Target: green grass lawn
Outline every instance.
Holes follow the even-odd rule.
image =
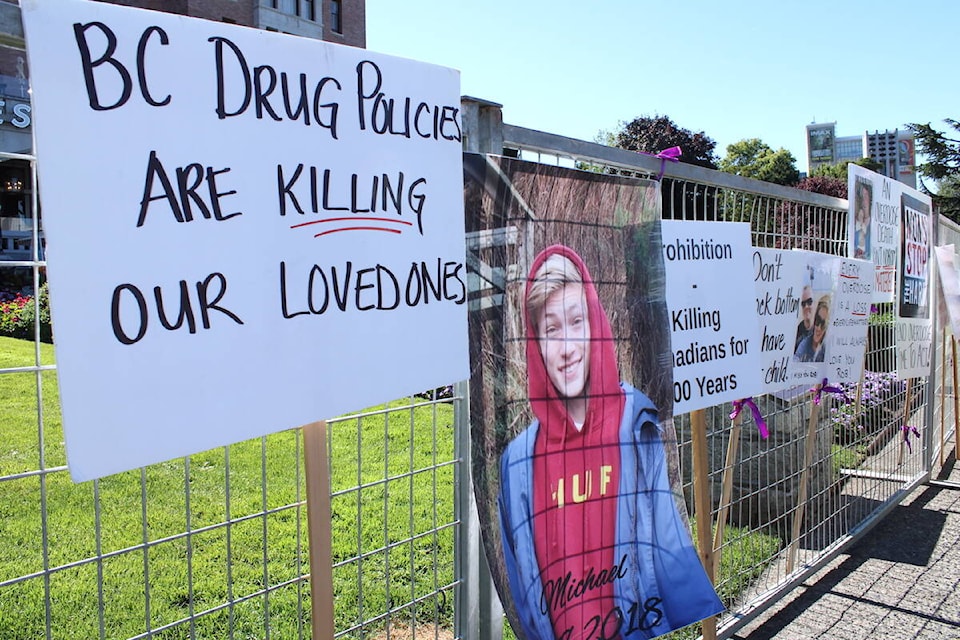
[[[53,638],[101,638],[129,638],[171,624],[155,638],[223,638],[249,638],[310,636],[307,529],[300,432],[289,431],[78,485],[63,470],[41,475],[34,472],[42,466],[48,469],[65,465],[55,372],[0,374],[0,478],[0,538],[0,583],[16,581],[0,588],[0,640],[45,637],[48,614]],[[403,400],[361,417],[330,422],[332,521],[336,629],[360,638],[381,636],[388,620],[405,625],[428,622],[452,629],[454,600],[454,465],[453,409],[450,403],[412,405]],[[719,581],[721,595],[728,604],[754,579],[780,546],[777,538],[727,527]],[[36,360],[33,343],[0,337],[0,367],[28,367]],[[41,362],[53,362],[52,346],[41,345]],[[44,427],[38,432],[38,378]]]
[[[41,435],[38,429],[37,373],[0,374],[0,478],[27,474],[0,482],[0,583],[38,574],[0,588],[0,640],[44,637],[48,614],[53,638],[100,638],[128,638],[173,623],[155,638],[224,638],[232,628],[236,638],[309,636],[308,544],[301,442],[298,431],[289,431],[90,482],[74,485],[65,470],[42,475],[30,473],[41,468]],[[453,537],[453,413],[451,404],[412,407],[396,402],[389,413],[331,423],[332,528],[337,630],[351,629],[392,611],[394,619],[437,619],[452,626]],[[39,376],[43,410],[42,463],[45,469],[65,465],[55,372],[42,372]],[[0,367],[27,367],[35,361],[33,342],[0,338]],[[53,362],[51,345],[42,345],[42,363]],[[174,624],[200,612],[209,612],[190,623]],[[373,622],[370,632],[384,625]]]

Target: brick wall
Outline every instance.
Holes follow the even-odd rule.
[[[241,25],[255,26],[255,10],[260,0],[97,0],[114,4],[161,11],[219,21],[227,20]],[[318,9],[322,13],[318,17],[323,25],[323,39],[330,42],[364,48],[366,47],[365,28],[365,0],[341,0],[342,33],[335,33],[331,27],[331,0],[316,0]]]
[[[258,0],[98,0],[119,5],[155,10],[207,19],[220,22],[225,20],[247,26],[253,26],[253,7]]]
[[[338,34],[331,29],[331,0],[323,0],[322,4],[323,10],[322,18],[324,27],[323,32],[323,39],[330,42],[358,47],[366,49],[365,28],[365,0],[341,0],[342,28],[342,34]]]

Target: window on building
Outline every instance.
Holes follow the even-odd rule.
[[[847,160],[856,160],[863,156],[861,140],[838,140],[836,143],[836,162]]]
[[[343,33],[342,15],[342,4],[341,0],[331,0],[330,7],[330,16],[331,20],[330,22],[331,30],[336,33],[341,34]]]
[[[311,21],[316,21],[316,17],[315,0],[302,0],[302,13],[301,17]],[[300,15],[299,12],[300,7],[298,5],[298,15]]]

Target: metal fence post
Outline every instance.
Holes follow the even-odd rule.
[[[456,456],[460,461],[457,480],[456,505],[460,526],[455,555],[460,587],[457,592],[456,637],[468,640],[501,640],[503,633],[503,608],[492,580],[484,551],[472,478],[472,454],[469,405],[469,383],[465,381],[455,385],[457,401],[455,406]],[[501,154],[503,150],[502,104],[465,96],[461,99],[461,118],[463,129],[463,151],[470,153],[490,153]]]
[[[940,326],[937,310],[939,302],[940,288],[936,283],[929,280],[939,279],[939,270],[935,256],[931,257],[928,270],[929,310],[931,318],[931,352],[930,373],[927,378],[924,419],[926,427],[922,435],[923,464],[924,481],[928,482],[933,476],[934,464],[933,454],[935,445],[933,436],[936,415],[937,385],[938,344],[937,336],[944,327]],[[938,246],[940,235],[940,217],[938,211],[932,211],[931,217],[932,246]],[[947,361],[946,354],[942,353],[940,357],[945,365]],[[940,411],[945,409],[941,404]]]
[[[503,154],[503,137],[502,104],[466,96],[461,96],[461,118],[463,129],[463,151],[470,153],[484,153]]]
[[[456,603],[455,636],[466,640],[501,640],[503,630],[503,609],[492,581],[483,546],[472,478],[472,451],[470,433],[469,402],[469,383],[464,381],[455,384],[455,420],[457,457],[460,461],[455,493],[457,518],[460,524],[455,553],[456,572],[459,577]]]

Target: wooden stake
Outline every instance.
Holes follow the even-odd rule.
[[[910,417],[910,409],[912,401],[911,395],[912,391],[912,378],[908,378],[906,382],[905,399],[903,410],[903,423],[899,426],[898,434],[901,439],[898,453],[897,468],[903,464],[904,451],[906,447],[906,440],[909,436],[909,433],[904,438],[903,427],[907,425]]]
[[[799,546],[808,492],[807,487],[815,447],[819,408],[819,404],[814,402],[811,409],[806,437],[803,467],[801,471],[797,503],[794,513],[792,537],[788,553],[786,570],[789,575],[794,569]],[[815,393],[820,393],[822,389],[822,384],[818,384]]]
[[[870,343],[869,330],[865,341],[864,352],[863,365],[861,369],[860,379],[857,388],[855,403],[855,410],[854,415],[859,415],[861,410],[862,394],[862,389],[865,377],[867,362],[867,354],[869,353]]]
[[[329,467],[326,442],[326,421],[320,421],[303,426],[306,483],[311,595],[311,623],[313,640],[333,640],[335,631],[333,596],[331,524],[331,494],[329,478]]]
[[[710,495],[705,413],[702,409],[691,412],[694,494],[697,525],[699,555],[711,583],[715,583],[711,534],[712,517],[710,513],[712,501]],[[713,616],[702,621],[702,640],[716,640],[717,618]]]
[[[954,440],[956,449],[958,427],[960,427],[960,397],[958,397],[958,375],[956,336],[951,339],[952,349],[952,362],[953,384],[954,414]]]
[[[733,420],[728,445],[722,482],[722,492],[713,541],[713,549],[714,553],[713,564],[714,577],[719,574],[722,551],[722,543],[725,526],[732,498],[733,473],[737,460],[741,430],[741,424],[743,419],[742,413]]]
[[[945,404],[946,382],[946,362],[941,367],[941,382],[940,405],[940,421],[939,466],[942,467],[944,463],[945,422]],[[947,329],[944,328],[942,334],[941,353],[946,354]]]

